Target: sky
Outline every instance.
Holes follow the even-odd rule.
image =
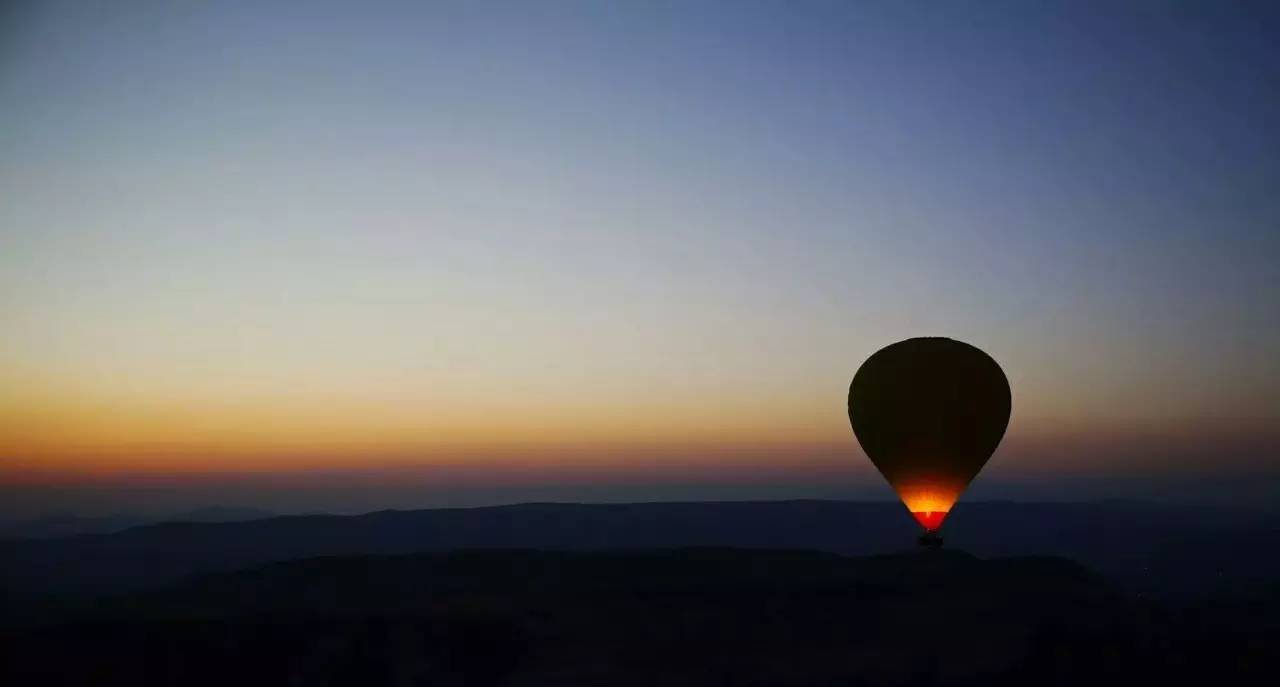
[[[849,381],[861,362],[884,345],[913,336],[946,335],[980,346],[1002,365],[1014,391],[1010,431],[972,490],[972,498],[1144,498],[1265,504],[1280,499],[1280,55],[1280,13],[1266,3],[541,2],[53,2],[7,3],[0,13],[0,496],[0,515],[63,509],[122,511],[216,504],[339,511],[532,500],[643,500],[677,498],[893,498],[857,445],[844,412]]]

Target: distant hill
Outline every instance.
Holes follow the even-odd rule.
[[[97,517],[86,517],[68,513],[53,513],[37,518],[4,523],[0,523],[0,537],[13,539],[65,537],[86,534],[102,534],[116,532],[134,527],[162,522],[231,522],[266,518],[274,516],[273,512],[259,509],[212,506],[161,516],[122,513]]]
[[[920,685],[1155,684],[1272,683],[1277,638],[1274,601],[1167,608],[1127,594],[1082,565],[1054,557],[987,559],[946,551],[854,558],[824,552],[701,548],[653,551],[563,552],[495,550],[395,556],[351,556],[310,559],[194,578],[180,584],[71,607],[57,624],[0,623],[0,684],[363,685],[755,685]]]
[[[526,504],[487,508],[386,511],[356,516],[296,516],[227,523],[169,523],[137,527],[119,533],[0,543],[0,581],[15,598],[31,593],[88,594],[146,588],[196,574],[234,570],[271,562],[320,556],[406,553],[474,548],[569,550],[625,550],[704,546],[768,549],[807,549],[850,555],[867,555],[912,550],[918,529],[899,504],[870,502],[786,501],[612,504]],[[1280,578],[1280,528],[1276,520],[1244,512],[1126,503],[1033,503],[983,502],[962,504],[947,523],[947,546],[985,557],[1036,555],[1065,557],[1082,562],[1127,587],[1153,593],[1200,592],[1224,586],[1256,585]]]

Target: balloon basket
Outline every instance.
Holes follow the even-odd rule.
[[[918,543],[922,550],[926,550],[931,551],[940,549],[943,545],[944,541],[940,534],[937,530],[930,530],[920,535],[918,539]]]

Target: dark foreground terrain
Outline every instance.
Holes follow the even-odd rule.
[[[1036,504],[997,502],[964,504],[947,524],[947,548],[937,552],[911,552],[917,528],[899,504],[821,501],[741,503],[529,504],[488,508],[380,512],[357,516],[297,516],[224,523],[177,522],[137,527],[116,533],[0,541],[0,685],[1035,685],[1280,684],[1280,521],[1265,513],[1125,503]]]
[[[49,604],[8,617],[0,641],[0,684],[13,685],[928,685],[1080,685],[1085,679],[1115,684],[1276,684],[1280,639],[1274,586],[1215,601],[1154,602],[1119,590],[1091,570],[1065,559],[1041,557],[981,559],[952,550],[857,558],[804,550],[680,549],[620,552],[461,551],[452,553],[316,558],[203,576],[153,590]]]

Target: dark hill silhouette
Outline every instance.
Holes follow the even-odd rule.
[[[279,563],[240,572],[202,576],[172,587],[106,599],[71,611],[57,624],[0,624],[0,683],[9,684],[532,685],[978,685],[1076,684],[1105,678],[1123,684],[1181,684],[1228,680],[1264,684],[1277,673],[1270,659],[1278,644],[1275,629],[1246,619],[1274,616],[1275,600],[1168,609],[1129,595],[1077,563],[1057,558],[980,559],[953,550],[854,559],[824,552],[711,549],[648,551],[554,552],[495,550],[395,556],[331,557]]]
[[[193,574],[234,570],[275,561],[330,555],[393,554],[473,548],[528,548],[566,550],[644,549],[701,546],[818,550],[849,555],[879,554],[911,549],[918,529],[900,504],[823,501],[666,503],[600,505],[532,504],[484,508],[378,512],[357,516],[298,516],[219,524],[171,523],[140,527],[117,533],[0,544],[0,579],[15,597],[35,592],[88,594],[144,588]],[[1129,587],[1154,592],[1197,592],[1224,585],[1249,585],[1280,578],[1280,528],[1275,520],[1240,512],[1115,502],[1069,504],[961,503],[946,530],[948,546],[982,556],[1055,555],[1081,561]]]
[[[262,519],[274,516],[272,512],[260,509],[210,506],[162,516],[121,513],[105,516],[87,517],[69,513],[51,513],[37,518],[0,523],[0,536],[9,539],[42,538],[73,536],[83,534],[98,534],[116,532],[139,526],[164,522],[229,522]]]
[[[499,593],[512,596],[589,598],[636,594],[713,596],[750,594],[850,592],[869,597],[898,596],[909,590],[918,595],[997,593],[1001,598],[1044,594],[1036,606],[1073,605],[1081,596],[1112,599],[1120,597],[1097,573],[1064,558],[1034,557],[981,560],[960,551],[853,558],[817,551],[696,548],[667,550],[584,552],[491,549],[394,556],[325,557],[277,563],[250,570],[199,576],[173,587],[110,598],[98,612],[136,614],[141,607],[156,617],[219,616],[289,612],[377,613],[429,609],[444,596],[475,593]]]

